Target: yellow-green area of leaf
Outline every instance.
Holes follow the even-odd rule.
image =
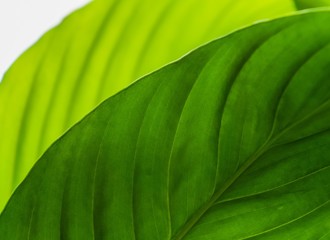
[[[330,11],[316,11],[259,24],[239,31],[199,48],[183,58],[147,76],[105,101],[48,149],[13,195],[0,217],[0,239],[32,239],[36,240],[85,239],[204,240],[273,239],[325,240],[330,238],[330,27]]]

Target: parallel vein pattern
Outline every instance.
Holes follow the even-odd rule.
[[[0,239],[133,239],[186,240],[217,239],[328,239],[330,227],[330,130],[330,83],[329,79],[330,59],[330,27],[323,22],[330,22],[330,13],[326,11],[316,11],[255,25],[212,42],[198,49],[181,59],[143,78],[104,102],[69,131],[48,149],[13,195],[0,218]]]
[[[26,175],[35,162],[50,145],[69,128],[105,99],[122,89],[138,78],[177,58],[201,44],[243,26],[264,18],[270,18],[294,10],[293,0],[276,0],[266,1],[256,0],[248,2],[243,0],[233,3],[228,0],[220,2],[211,0],[202,1],[194,0],[185,1],[163,0],[159,2],[148,0],[114,0],[110,1],[95,1],[66,18],[61,24],[49,32],[20,58],[7,73],[0,85],[0,131],[2,138],[0,142],[0,211],[11,193]],[[253,3],[253,11],[246,6]]]

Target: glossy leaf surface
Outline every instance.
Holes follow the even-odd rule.
[[[260,19],[269,18],[294,10],[294,3],[290,0],[255,0],[251,1],[241,0],[237,1],[195,0],[180,1],[170,0],[155,1],[151,0],[110,0],[106,1],[95,1],[66,18],[63,23],[49,32],[20,58],[7,73],[0,87],[0,211],[12,192],[43,152],[70,127],[84,116],[103,100],[122,89],[141,76],[181,56],[197,46],[236,29]],[[252,4],[253,8],[248,7]]]
[[[174,239],[218,239],[329,239],[330,225],[330,70],[330,24],[330,12],[324,11],[298,15],[255,25],[203,46],[181,59],[144,78],[107,100],[49,148],[14,194],[0,217],[0,239]]]

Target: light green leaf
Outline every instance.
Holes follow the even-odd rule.
[[[146,0],[114,0],[110,1],[95,1],[84,8],[72,14],[60,25],[46,34],[41,40],[24,54],[7,73],[0,87],[0,211],[13,190],[23,178],[34,163],[51,143],[102,101],[128,85],[134,80],[166,63],[174,60],[199,45],[259,19],[268,18],[293,10],[293,2],[289,0],[269,0],[238,1],[192,0],[184,1],[164,0],[160,1]]]
[[[104,102],[60,139],[45,153],[13,195],[0,218],[0,239],[6,239],[174,239],[231,239],[329,239],[330,225],[330,94],[329,68],[330,64],[330,25],[325,23],[330,21],[330,11],[303,14],[255,25],[208,44],[181,59],[144,78]]]

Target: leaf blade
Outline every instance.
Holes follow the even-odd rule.
[[[171,0],[158,2],[146,1],[96,1],[74,13],[44,37],[18,60],[8,72],[0,86],[0,131],[4,139],[0,143],[1,174],[0,189],[1,194],[0,203],[1,209],[9,195],[48,146],[71,126],[106,98],[125,87],[134,80],[170,61],[172,61],[198,45],[261,18],[270,17],[294,10],[292,0],[272,1],[254,1],[254,9],[258,12],[242,11],[248,3],[241,1],[228,7],[229,1],[220,4],[214,1],[203,2],[197,1],[175,2]],[[190,25],[186,24],[186,19],[190,19]]]
[[[288,238],[309,239],[326,237],[329,231],[330,163],[327,156],[330,144],[329,125],[330,114],[328,73],[330,45],[330,35],[329,26],[322,24],[330,19],[329,11],[316,11],[256,25],[205,45],[183,58],[136,82],[130,87],[108,99],[52,146],[36,165],[14,194],[0,218],[0,237],[16,239],[31,235],[36,239],[50,239],[86,237],[105,239],[205,239],[279,239]],[[313,95],[313,101],[306,101]],[[22,231],[13,230],[19,227]]]

